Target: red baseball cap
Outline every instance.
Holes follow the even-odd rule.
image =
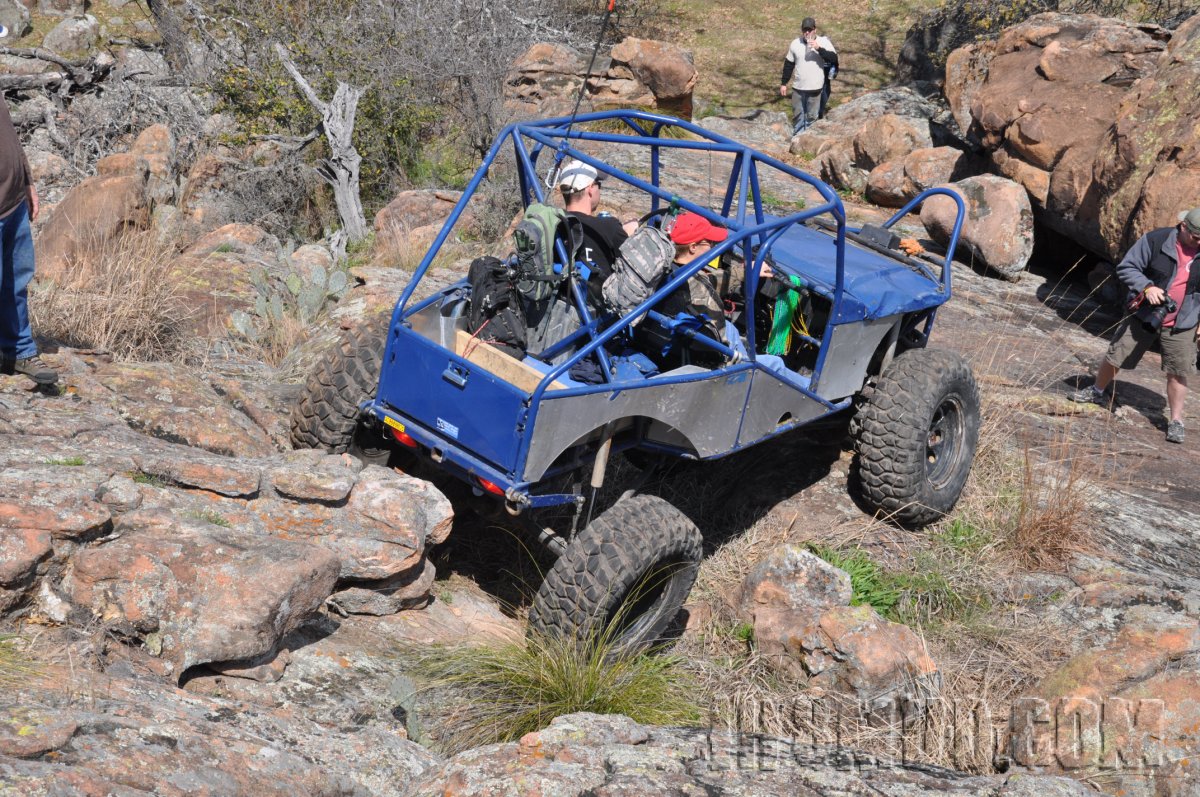
[[[715,243],[724,241],[728,234],[728,229],[712,223],[698,213],[686,212],[677,218],[671,232],[671,238],[674,243],[683,246],[706,240]]]

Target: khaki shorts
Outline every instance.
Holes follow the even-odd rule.
[[[1185,377],[1196,373],[1197,351],[1195,327],[1182,330],[1167,328],[1158,331],[1150,331],[1135,316],[1127,316],[1116,330],[1105,359],[1115,367],[1122,369],[1132,369],[1136,367],[1145,353],[1152,347],[1155,341],[1159,341],[1162,354],[1161,369],[1169,375]]]

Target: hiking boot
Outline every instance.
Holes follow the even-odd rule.
[[[27,358],[17,359],[13,365],[13,373],[25,375],[39,385],[54,385],[58,380],[58,373],[44,362],[39,355]]]
[[[1108,405],[1110,398],[1108,391],[1101,391],[1094,384],[1077,390],[1068,396],[1070,400],[1077,403],[1091,403],[1099,405]]]
[[[1185,441],[1185,429],[1182,421],[1172,420],[1167,424],[1166,439],[1169,442],[1181,444]]]

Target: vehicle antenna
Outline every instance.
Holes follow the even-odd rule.
[[[553,171],[557,171],[559,164],[563,158],[569,137],[570,132],[575,120],[584,94],[591,76],[598,53],[606,32],[610,18],[615,10],[616,0],[608,0],[607,7],[586,74],[580,88],[565,134],[562,139],[556,159]]]

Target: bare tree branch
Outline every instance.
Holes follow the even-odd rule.
[[[302,75],[288,54],[286,49],[279,43],[275,43],[274,47],[284,67],[296,83],[308,101],[312,105],[324,115],[327,108],[326,103],[320,99],[306,79]]]

